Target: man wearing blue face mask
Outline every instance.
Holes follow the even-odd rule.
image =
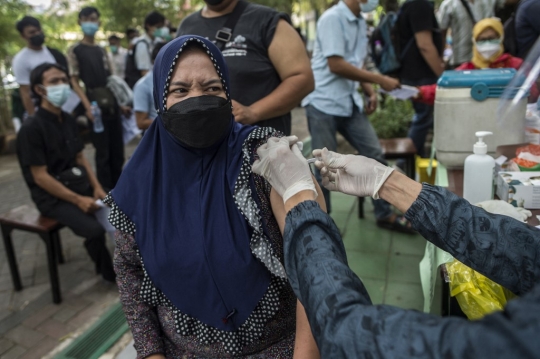
[[[106,51],[95,43],[95,35],[100,25],[100,13],[95,7],[85,7],[80,11],[78,22],[84,35],[83,39],[68,50],[68,60],[72,87],[80,98],[86,110],[92,132],[91,140],[96,150],[95,158],[97,175],[100,182],[107,190],[113,189],[120,176],[124,160],[124,153],[122,127],[120,113],[129,114],[131,109],[119,106],[113,94],[107,87],[107,79],[112,73],[112,66]],[[104,130],[96,133],[93,129],[94,117],[92,111],[91,102],[96,102],[100,109]],[[81,87],[79,80],[85,84],[85,92]]]
[[[122,78],[126,77],[125,76],[125,70],[128,51],[127,49],[121,46],[121,39],[116,35],[111,35],[108,39],[110,52],[108,53],[110,61],[113,67],[113,74]]]
[[[151,54],[156,44],[170,39],[169,28],[165,23],[166,19],[161,13],[154,11],[146,15],[144,24],[145,32],[142,36],[134,40],[134,44],[128,55],[126,67],[126,81],[131,88],[133,88],[137,81],[149,72],[152,67]]]
[[[72,230],[77,235],[85,238],[84,244],[96,267],[96,271],[102,275],[105,280],[114,282],[115,278],[111,257],[106,247],[105,231],[92,213],[99,209],[96,200],[104,198],[106,194],[82,152],[84,145],[78,135],[77,123],[74,118],[61,110],[61,106],[65,103],[70,93],[69,79],[65,68],[53,63],[45,63],[35,67],[30,76],[30,86],[33,93],[40,101],[37,111],[24,122],[17,136],[17,153],[22,172],[31,194],[32,199],[42,214],[55,219]]]
[[[343,0],[323,14],[317,24],[317,36],[311,64],[315,79],[315,90],[305,98],[302,103],[306,110],[313,148],[322,148],[337,149],[336,132],[340,132],[359,153],[386,164],[378,138],[367,116],[375,111],[377,104],[377,94],[371,85],[375,83],[388,92],[400,86],[399,80],[365,70],[364,66],[368,48],[367,25],[361,13],[374,11],[378,5],[378,0]],[[389,204],[381,199],[373,202],[378,226],[388,229],[411,233],[410,225],[404,217],[393,213]],[[330,193],[323,189],[327,207],[330,213]],[[362,87],[367,101],[363,100],[357,90],[359,82]],[[316,177],[320,182],[321,176],[317,170]]]

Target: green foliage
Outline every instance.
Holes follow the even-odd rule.
[[[286,13],[291,14],[292,12],[294,3],[299,1],[287,0],[250,0],[251,2],[267,6]]]
[[[174,25],[178,25],[179,19],[179,15],[183,12],[178,10],[184,8],[185,0],[162,0],[158,1],[140,0],[96,0],[92,5],[99,9],[101,13],[102,25],[102,30],[124,33],[128,27],[135,27],[140,26],[142,28],[145,16],[152,11],[157,11],[161,13]],[[191,2],[196,4],[198,2]]]
[[[1,39],[0,44],[0,64],[7,55],[16,53],[24,44],[24,43],[15,27],[16,20],[18,19],[29,10],[29,6],[21,0],[0,0],[0,34]]]
[[[402,137],[407,137],[407,133],[414,114],[414,110],[410,101],[406,101],[396,100],[390,96],[386,96],[375,113],[369,116],[369,118],[379,138],[384,139]]]
[[[73,12],[68,12],[61,15],[42,14],[34,16],[40,21],[43,31],[46,36],[46,45],[49,47],[55,48],[65,53],[70,45],[79,40],[82,35],[79,37],[75,36],[80,34],[80,30],[77,21],[77,14]],[[66,37],[66,34],[75,35],[74,37]]]

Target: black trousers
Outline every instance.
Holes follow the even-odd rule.
[[[55,219],[72,230],[77,235],[85,238],[84,245],[89,255],[95,264],[97,273],[101,274],[105,280],[111,281],[115,281],[115,273],[113,267],[111,256],[106,246],[106,242],[105,231],[93,215],[85,213],[75,205],[64,201],[59,200],[57,204],[45,210],[41,210],[43,215]]]
[[[90,127],[92,132],[91,139],[96,151],[95,156],[96,171],[97,179],[105,190],[108,191],[114,188],[121,174],[124,161],[123,129],[120,115],[103,115],[103,119],[104,131],[100,133],[94,133],[92,124]]]

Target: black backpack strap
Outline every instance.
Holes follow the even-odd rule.
[[[233,10],[230,14],[222,28],[218,30],[215,36],[216,45],[222,52],[226,43],[230,41],[235,27],[239,19],[246,8],[247,8],[248,4],[245,0],[239,0],[237,4]]]
[[[460,0],[462,4],[465,8],[470,18],[473,25],[473,27],[476,23],[477,22],[475,18],[469,5],[467,0]]]
[[[146,39],[142,38],[135,43],[132,50],[133,60],[135,67],[137,70],[136,55],[136,51],[137,47],[140,43],[144,43],[149,51],[150,47],[150,45]]]
[[[57,64],[58,64],[64,67],[66,70],[67,71],[69,70],[68,65],[68,63],[66,57],[58,50],[53,48],[47,47],[47,48],[51,54],[54,58]]]

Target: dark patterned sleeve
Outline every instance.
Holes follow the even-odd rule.
[[[161,331],[159,321],[155,309],[143,301],[140,297],[139,293],[143,280],[144,274],[140,258],[137,253],[137,245],[132,235],[117,231],[116,238],[116,246],[114,258],[114,266],[117,276],[117,281],[120,294],[120,298],[126,318],[131,329],[134,341],[134,346],[137,352],[137,359],[142,359],[153,354],[164,354],[164,349],[161,337]]]
[[[540,281],[540,231],[533,227],[506,216],[491,214],[480,208],[472,205],[467,201],[442,188],[424,184],[423,190],[406,214],[406,218],[412,222],[414,228],[425,238],[438,247],[448,252],[458,260],[496,282],[507,288],[518,295],[522,295],[530,291],[534,285]]]
[[[285,232],[285,264],[289,280],[295,293],[304,306],[322,358],[376,358],[397,359],[401,358],[444,359],[472,358],[479,359],[506,358],[538,358],[540,347],[538,336],[540,329],[540,284],[523,297],[509,302],[504,311],[489,315],[480,320],[470,322],[463,318],[449,317],[443,318],[415,311],[383,305],[372,305],[366,289],[358,277],[348,268],[345,250],[338,230],[331,218],[321,210],[315,201],[307,201],[298,205],[287,214]]]

